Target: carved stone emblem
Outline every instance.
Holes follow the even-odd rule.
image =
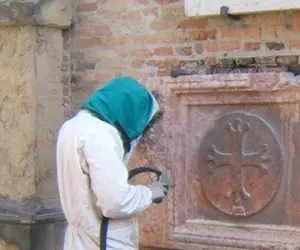
[[[280,183],[282,159],[282,154],[279,142],[271,125],[264,119],[254,114],[243,112],[231,112],[216,121],[214,128],[209,131],[203,141],[201,150],[204,158],[203,187],[206,196],[215,207],[225,213],[234,216],[245,216],[253,214],[264,208],[273,198],[278,188]]]

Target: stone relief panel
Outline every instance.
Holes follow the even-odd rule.
[[[258,212],[264,208],[273,198],[280,184],[282,163],[282,152],[279,142],[274,131],[267,121],[257,115],[243,111],[237,111],[226,114],[215,122],[215,126],[210,130],[202,142],[202,150],[206,151],[203,164],[204,169],[202,179],[203,190],[206,196],[209,200],[216,208],[225,213],[234,216],[247,216]]]

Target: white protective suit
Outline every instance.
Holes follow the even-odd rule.
[[[149,188],[145,186],[135,186],[127,184],[128,170],[126,166],[125,158],[129,159],[128,155],[124,157],[124,151],[122,141],[119,132],[116,128],[92,115],[88,110],[82,110],[73,118],[65,122],[60,130],[57,143],[57,172],[59,190],[62,207],[68,223],[65,239],[64,250],[99,250],[100,240],[100,227],[102,214],[106,217],[110,218],[108,227],[107,242],[107,250],[134,250],[138,249],[138,233],[136,215],[144,211],[152,202],[152,194]],[[157,102],[152,114],[158,110]]]

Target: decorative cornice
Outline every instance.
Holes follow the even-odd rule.
[[[5,1],[0,1],[0,26],[21,25],[30,25],[45,26],[54,27],[62,29],[66,29],[70,26],[72,17],[72,13],[70,0],[32,0],[28,1],[16,0],[9,0]]]

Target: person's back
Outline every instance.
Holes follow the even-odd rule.
[[[99,105],[93,101],[89,101],[87,106],[73,118],[65,122],[59,132],[57,143],[57,168],[58,184],[62,207],[68,223],[65,239],[64,250],[98,250],[100,245],[100,226],[102,214],[110,219],[107,238],[107,250],[136,250],[138,246],[138,233],[135,215],[145,210],[151,203],[155,192],[164,198],[166,189],[159,182],[152,186],[132,186],[127,183],[128,171],[123,161],[124,157],[128,152],[124,143],[124,130],[120,130],[108,121],[110,117],[120,117],[125,120],[119,119],[121,124],[127,131],[126,136],[131,133],[141,134],[150,120],[154,109],[152,103],[147,115],[143,109],[139,110],[139,106],[130,108],[127,102],[136,101],[134,96],[129,100],[128,95],[124,100],[123,95],[125,90],[121,89],[120,96],[123,100],[113,99],[117,102],[121,101],[116,110],[118,111],[122,109],[127,111],[127,116],[123,114],[116,115],[110,110],[106,112],[107,105]],[[142,126],[129,121],[135,117],[131,112],[146,114],[147,122]],[[136,132],[132,129],[135,125],[141,130]],[[137,84],[130,79],[128,86]],[[142,120],[140,115],[134,118],[139,122]],[[105,97],[107,102],[114,93]],[[96,95],[101,98],[104,91]],[[104,116],[111,111],[109,118]],[[94,113],[99,110],[103,113]],[[129,91],[129,95],[134,94]]]

